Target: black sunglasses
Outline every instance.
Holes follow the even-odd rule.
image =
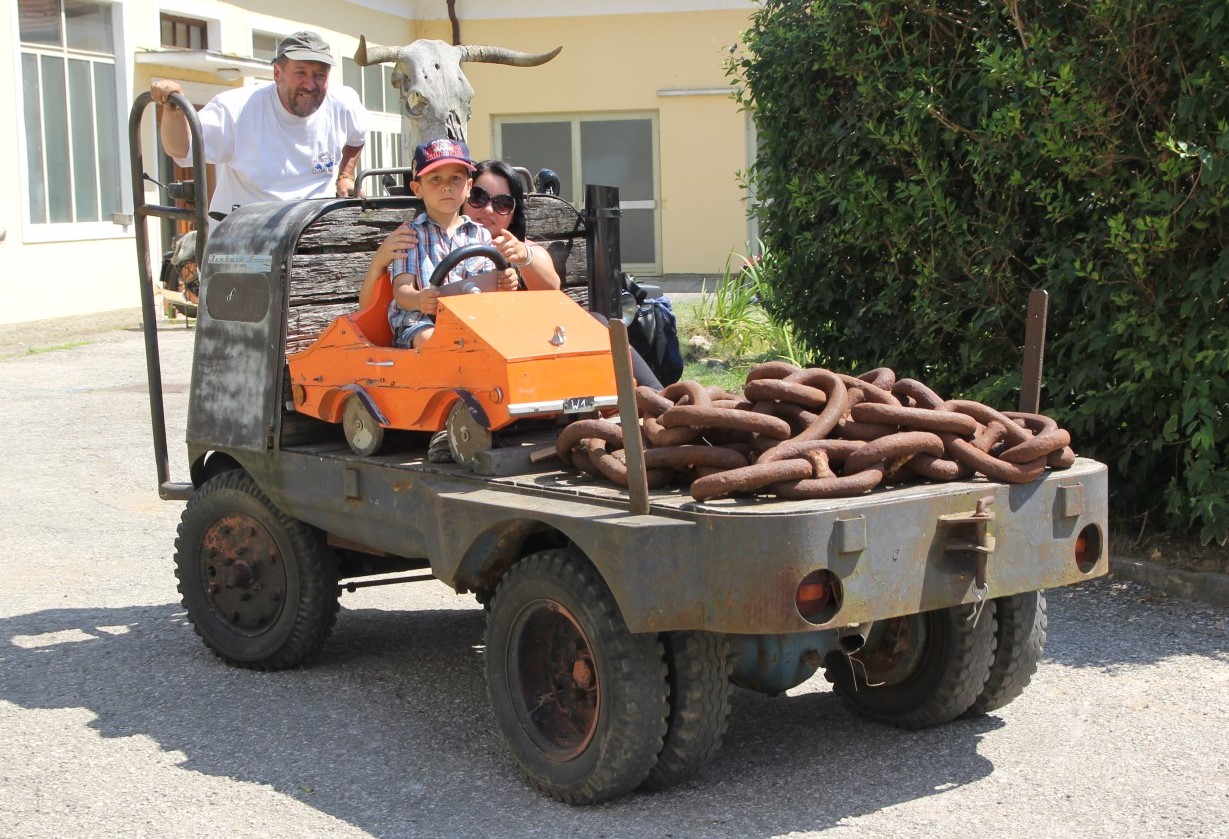
[[[514,196],[508,193],[492,196],[484,189],[477,186],[472,186],[467,203],[475,209],[482,209],[490,205],[497,214],[508,215],[514,210],[516,203]]]

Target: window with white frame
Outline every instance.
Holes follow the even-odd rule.
[[[560,177],[562,196],[578,206],[584,202],[584,185],[591,184],[619,187],[621,212],[620,235],[622,261],[627,270],[649,274],[660,273],[659,242],[660,206],[657,170],[657,123],[653,114],[587,114],[582,116],[555,115],[544,117],[500,117],[495,120],[496,155],[515,166],[523,167],[534,173],[543,168],[551,169]]]
[[[165,13],[161,13],[160,17],[161,43],[163,47],[191,50],[203,50],[208,49],[208,25],[206,21]]]
[[[352,58],[342,57],[342,80],[345,85],[355,90],[369,113],[370,121],[368,142],[364,148],[361,168],[367,169],[403,167],[407,165],[401,146],[401,134],[400,101],[398,91],[392,85],[393,67],[379,64],[360,67]]]
[[[284,36],[265,32],[255,31],[252,34],[252,56],[257,59],[272,63],[276,55],[276,48]]]
[[[28,183],[28,212],[33,225],[109,221],[121,204],[119,142],[112,6],[78,0],[17,0],[26,140],[26,172]]]

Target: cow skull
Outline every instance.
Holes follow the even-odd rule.
[[[455,46],[439,40],[421,39],[401,47],[369,45],[361,35],[354,59],[360,67],[389,62],[395,65],[391,83],[399,91],[403,124],[402,145],[404,159],[409,160],[416,145],[435,139],[446,138],[467,141],[467,129],[474,90],[459,66],[464,61],[505,64],[516,66],[536,66],[551,60],[562,50],[561,46],[548,53],[530,54],[492,46],[465,45]]]

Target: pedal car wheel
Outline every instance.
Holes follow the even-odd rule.
[[[353,394],[347,398],[343,408],[342,423],[346,440],[354,453],[361,456],[374,455],[382,446],[385,430],[378,422],[357,394]]]
[[[491,432],[474,419],[465,402],[459,400],[453,406],[446,420],[449,448],[455,462],[469,465],[479,452],[491,450],[492,438]]]
[[[332,630],[338,610],[338,563],[336,555],[326,546],[319,531],[279,511],[246,472],[231,469],[209,480],[193,495],[182,515],[175,544],[177,586],[189,619],[209,649],[230,665],[257,670],[279,670],[295,667],[319,650]]]
[[[647,777],[662,748],[667,716],[667,672],[658,635],[630,633],[607,586],[590,564],[574,552],[553,549],[526,557],[514,566],[498,585],[487,620],[485,665],[488,691],[498,727],[529,782],[547,795],[566,803],[585,804],[611,800],[632,791]]]

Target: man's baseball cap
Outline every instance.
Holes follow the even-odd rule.
[[[464,165],[472,172],[474,168],[467,145],[463,142],[449,139],[438,139],[417,146],[413,155],[412,178],[416,180],[430,171],[448,163],[459,163]]]
[[[317,32],[303,30],[284,37],[278,46],[274,61],[279,60],[284,57],[292,60],[320,62],[331,66],[335,65],[329,44],[323,40]]]

